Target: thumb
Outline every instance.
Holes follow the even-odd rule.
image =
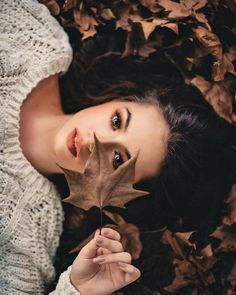
[[[99,247],[96,243],[96,239],[98,235],[99,237],[100,231],[98,228],[95,232],[94,237],[90,242],[83,247],[80,252],[79,255],[80,258],[89,259],[93,258],[97,255],[97,251],[100,246]]]

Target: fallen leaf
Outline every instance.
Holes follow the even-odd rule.
[[[96,33],[96,26],[98,26],[98,22],[97,21],[92,15],[88,14],[88,13],[85,8],[83,2],[81,2],[79,8],[75,9],[73,14],[74,16],[75,23],[77,27],[82,34],[83,35],[82,40],[95,35]]]
[[[212,236],[220,240],[221,240],[221,242],[219,246],[218,246],[216,250],[217,252],[221,251],[226,252],[235,251],[236,249],[236,225],[234,222],[234,224],[230,226],[226,226],[222,225],[217,227],[216,230],[210,235]]]
[[[236,223],[236,185],[235,183],[232,187],[229,195],[225,202],[228,204],[229,214],[223,218],[223,224],[228,225],[233,225],[231,224]]]
[[[148,57],[151,53],[156,51],[155,47],[156,43],[155,41],[149,41],[145,39],[144,33],[141,24],[137,23],[133,23],[132,27],[132,31],[127,33],[127,37],[125,47],[125,49],[122,55],[122,58],[131,55],[138,55],[142,57]]]
[[[177,239],[181,241],[185,244],[195,249],[196,249],[196,245],[193,243],[189,241],[189,240],[191,236],[194,231],[189,231],[191,232],[178,232],[174,233],[174,235]]]
[[[233,60],[230,53],[225,53],[219,61],[213,63],[212,74],[214,81],[219,81],[224,80],[224,77],[227,72],[232,73],[230,74],[236,75],[236,70],[235,72],[234,66],[232,62],[235,58]]]
[[[158,1],[154,0],[140,0],[141,3],[144,7],[148,8],[151,12],[156,13],[160,12],[163,9],[158,5]]]
[[[168,17],[168,19],[173,19],[182,18],[190,16],[191,12],[192,11],[188,8],[187,8],[181,4],[170,0],[159,0],[158,3],[161,6],[167,11],[169,12]]]
[[[183,258],[185,258],[185,254],[181,248],[181,247],[177,240],[174,236],[172,232],[170,230],[166,229],[162,235],[161,239],[162,243],[169,245],[170,245],[172,249],[176,255],[177,256]]]
[[[191,262],[184,260],[175,259],[173,263],[175,271],[175,277],[171,284],[163,288],[165,290],[169,292],[174,293],[184,287],[189,285],[190,284],[195,284],[197,283],[196,276],[197,272],[195,267],[193,266]]]
[[[91,154],[83,174],[73,171],[61,167],[64,173],[70,189],[70,196],[62,200],[85,210],[89,210],[92,206],[96,206],[101,209],[104,207],[109,205],[124,208],[124,204],[134,199],[148,194],[148,192],[137,190],[133,188],[135,163],[137,158],[137,154],[120,166],[114,171],[112,166],[106,156],[106,151],[101,143],[94,134],[95,146]]]
[[[65,12],[75,7],[76,7],[77,1],[78,0],[65,0],[62,8],[63,12]]]
[[[201,26],[196,27],[198,28],[193,29],[194,32],[196,37],[199,41],[204,47],[208,48],[209,53],[213,55],[217,60],[221,60],[222,56],[222,45],[217,35],[213,33],[205,28]]]
[[[102,8],[101,14],[100,14],[102,18],[108,21],[109,20],[115,19],[115,17],[111,9],[109,8],[104,8],[103,10]]]
[[[232,104],[233,102],[233,98],[232,94],[231,94],[223,81],[211,83],[200,76],[197,76],[191,80],[190,83],[198,88],[202,93],[205,98],[212,106],[218,115],[220,116],[229,122],[232,123],[233,108]]]
[[[153,22],[143,21],[139,21],[139,22],[142,26],[143,31],[144,33],[145,39],[148,39],[149,35],[153,32],[156,27],[156,24],[152,23]]]

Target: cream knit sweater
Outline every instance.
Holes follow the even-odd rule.
[[[59,238],[62,231],[63,213],[60,198],[53,184],[34,169],[22,153],[19,142],[19,112],[23,101],[32,89],[41,80],[56,73],[65,72],[68,68],[72,58],[72,52],[67,36],[56,20],[51,16],[47,8],[36,1],[28,0],[0,0],[0,291],[0,295],[45,294],[47,286],[55,277],[55,271],[53,265],[53,261],[59,242]],[[69,279],[70,267],[60,277],[56,290],[50,294],[56,295],[80,294],[71,284]]]

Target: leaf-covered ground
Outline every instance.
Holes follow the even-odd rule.
[[[187,84],[192,84],[198,87],[207,101],[211,103],[216,112],[232,124],[236,123],[235,79],[236,41],[235,13],[236,7],[235,1],[231,0],[135,0],[96,1],[90,0],[41,0],[66,29],[70,36],[70,40],[75,51],[79,48],[84,40],[95,36],[101,28],[109,27],[111,31],[121,30],[125,32],[125,37],[122,56],[136,55],[143,59],[147,58],[151,54],[161,55],[165,61],[178,69]],[[225,202],[225,209],[219,218],[218,226],[206,236],[202,235],[198,231],[186,232],[173,232],[166,226],[155,228],[150,224],[144,224],[145,203],[140,198],[139,203],[143,211],[132,211],[131,215],[125,213],[121,210],[103,210],[103,223],[117,229],[121,234],[124,247],[131,253],[135,264],[139,267],[142,273],[140,280],[120,291],[116,294],[143,294],[164,295],[168,294],[185,295],[235,295],[236,279],[236,183]],[[76,251],[82,247],[99,224],[100,217],[99,210],[92,208],[86,214],[83,210],[67,207],[71,210],[75,210],[77,220],[81,225],[76,231],[73,243],[68,239],[73,231],[73,222],[69,223],[71,228],[63,233],[61,245],[55,263],[58,274],[64,270],[74,260],[76,253],[73,249],[76,244],[80,244]],[[135,224],[131,223],[135,219]]]

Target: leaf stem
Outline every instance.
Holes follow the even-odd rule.
[[[101,205],[100,210],[100,225],[99,230],[100,228],[100,233],[101,235],[101,231],[103,223],[103,215],[102,217],[103,210],[102,212],[103,209]]]

